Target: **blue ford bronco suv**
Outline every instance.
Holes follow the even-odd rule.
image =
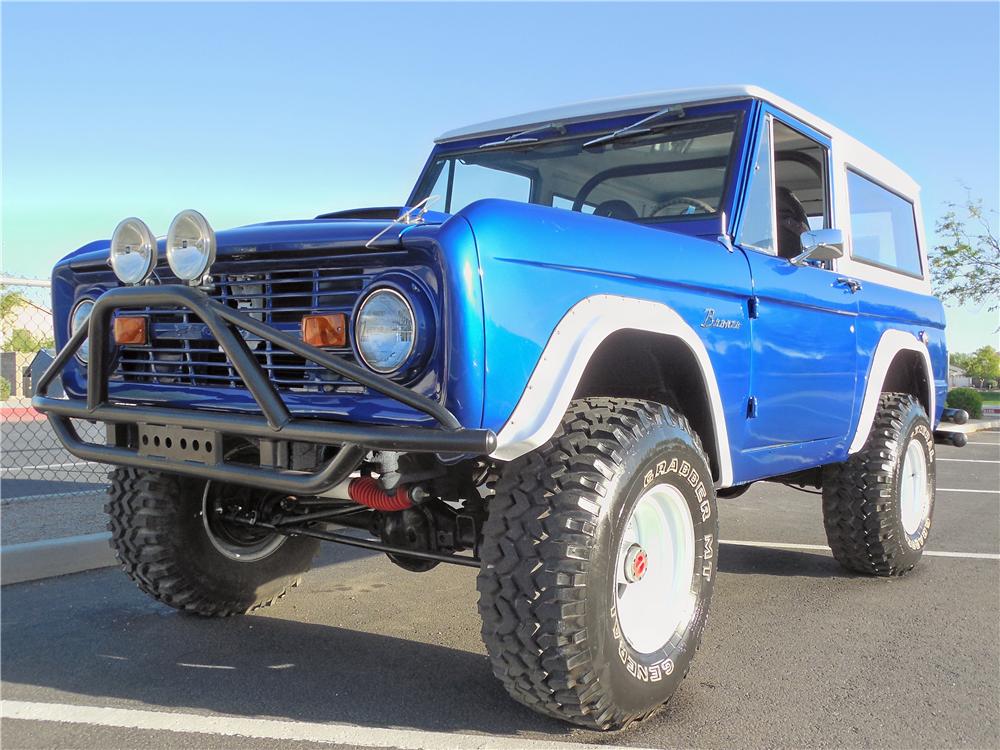
[[[717,498],[735,498],[757,480],[820,488],[827,536],[835,558],[852,572],[900,576],[917,564],[931,528],[935,487],[935,442],[953,440],[939,422],[963,416],[944,409],[947,363],[942,305],[931,295],[917,184],[889,161],[817,117],[759,88],[740,86],[641,95],[535,112],[452,131],[438,139],[404,207],[366,208],[215,232],[196,210],[179,213],[162,239],[135,217],[59,262],[53,273],[55,334],[61,350],[33,399],[71,454],[113,466],[107,503],[112,545],[125,571],[149,595],[180,610],[210,617],[243,613],[276,600],[305,573],[321,539],[380,551],[409,572],[449,563],[477,568],[482,636],[495,674],[514,698],[543,713],[599,729],[622,727],[663,705],[686,675],[705,626],[719,558]],[[107,424],[105,444],[81,440],[73,419]],[[66,398],[45,395],[59,376]]]

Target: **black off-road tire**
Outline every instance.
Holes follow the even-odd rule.
[[[913,395],[901,393],[882,393],[871,432],[862,450],[850,457],[846,462],[825,467],[823,475],[823,516],[828,542],[836,559],[849,571],[879,576],[899,576],[911,571],[921,557],[931,526],[934,504],[935,478],[935,448],[931,426],[923,408]],[[902,521],[900,491],[905,452],[911,440],[921,441],[926,456],[929,505],[926,515],[913,533],[907,533]]]
[[[202,519],[204,482],[166,473],[129,468],[119,468],[111,472],[108,500],[104,508],[109,517],[110,543],[123,569],[142,591],[171,607],[201,616],[227,616],[244,613],[273,603],[299,582],[301,575],[308,570],[318,547],[316,539],[288,538],[270,555],[254,562],[241,562],[223,555],[211,542]]]
[[[631,399],[589,398],[572,402],[554,436],[544,445],[504,466],[484,528],[478,585],[483,637],[495,674],[515,699],[541,713],[595,729],[616,729],[649,715],[669,699],[686,675],[695,650],[699,647],[714,584],[718,550],[717,513],[709,463],[700,443],[683,416],[661,404]],[[664,482],[678,487],[693,521],[695,558],[691,584],[694,606],[689,618],[682,620],[662,648],[648,654],[637,653],[623,637],[615,609],[615,572],[621,535],[635,505],[646,490]]]

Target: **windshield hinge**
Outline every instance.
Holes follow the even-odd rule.
[[[753,294],[748,300],[748,317],[751,319],[755,319],[759,317],[759,298]]]
[[[720,226],[721,232],[716,239],[731,253],[735,252],[731,237],[729,233],[726,214],[725,211],[720,211]]]

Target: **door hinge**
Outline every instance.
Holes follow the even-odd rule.
[[[748,400],[747,407],[747,418],[752,419],[757,417],[758,407],[757,398],[751,395]]]
[[[756,319],[759,315],[759,298],[754,295],[749,297],[748,302],[748,317],[751,319]]]

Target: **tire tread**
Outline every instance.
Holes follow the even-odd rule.
[[[274,595],[250,601],[240,597],[222,598],[211,592],[179,562],[185,551],[175,533],[180,508],[177,499],[190,489],[180,476],[123,467],[109,473],[110,484],[104,509],[109,519],[107,527],[111,534],[109,543],[123,570],[145,594],[176,609],[203,616],[223,617],[246,613],[273,604],[301,581],[297,576]]]
[[[911,394],[886,392],[881,395],[870,435],[862,450],[850,456],[847,461],[825,467],[823,479],[823,513],[826,535],[834,556],[846,569],[861,573],[879,576],[901,576],[913,569],[915,563],[903,560],[900,546],[896,540],[894,483],[900,435],[906,413],[919,404]]]
[[[698,438],[682,415],[654,402],[620,398],[588,398],[572,402],[555,434],[546,444],[508,464],[500,477],[484,530],[480,556],[483,564],[478,582],[482,634],[494,673],[512,697],[540,713],[595,729],[616,729],[646,717],[660,706],[641,714],[628,714],[616,706],[598,678],[586,631],[585,591],[598,518],[612,479],[622,472],[625,454],[650,427],[671,418],[691,436],[694,447],[710,465]]]

